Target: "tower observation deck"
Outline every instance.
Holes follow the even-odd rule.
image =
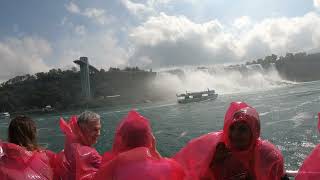
[[[85,98],[90,99],[91,97],[90,79],[90,73],[93,73],[98,71],[94,66],[90,65],[87,57],[80,57],[80,59],[79,60],[75,60],[73,61],[74,63],[79,65],[80,67],[80,75],[81,81],[82,93]]]

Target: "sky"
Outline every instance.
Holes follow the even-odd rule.
[[[10,0],[1,0],[0,12],[0,83],[18,75],[31,74],[57,68],[66,69],[74,66],[73,61],[81,56],[87,56],[91,64],[99,68],[138,66],[142,68],[164,68],[168,67],[238,63],[264,57],[271,54],[284,55],[288,52],[294,53],[304,51],[310,53],[320,52],[320,0],[187,0],[48,0],[30,0],[26,1]]]

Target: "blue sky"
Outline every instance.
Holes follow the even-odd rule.
[[[315,30],[320,25],[319,8],[320,0],[178,0],[30,0],[26,1],[10,0],[2,0],[0,8],[0,47],[1,65],[0,82],[16,75],[45,71],[51,68],[66,68],[72,66],[72,60],[82,56],[88,56],[93,64],[99,68],[107,68],[111,66],[123,67],[129,65],[137,65],[143,67],[158,67],[230,63],[235,63],[265,56],[271,53],[281,54],[300,51],[317,52],[319,48],[320,33]]]

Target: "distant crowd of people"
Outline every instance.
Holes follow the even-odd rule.
[[[35,122],[29,116],[19,115],[11,120],[8,130],[8,141],[0,141],[0,180],[282,180],[289,179],[285,172],[283,156],[278,148],[271,143],[260,138],[261,129],[259,115],[256,109],[243,102],[232,102],[226,112],[224,119],[224,125],[222,131],[212,132],[193,139],[172,157],[164,157],[157,151],[155,138],[148,120],[136,111],[130,111],[117,127],[114,138],[112,149],[102,155],[97,152],[93,145],[97,143],[101,128],[100,115],[86,110],[78,116],[72,116],[68,122],[60,118],[60,128],[65,136],[64,148],[61,152],[55,153],[39,146],[37,142],[37,130]],[[300,180],[313,180],[320,179],[320,145],[306,158],[295,179]]]

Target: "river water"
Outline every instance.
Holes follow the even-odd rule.
[[[175,99],[165,102],[131,106],[126,106],[109,108],[89,109],[98,113],[102,116],[102,124],[103,122],[102,134],[96,147],[101,153],[111,148],[114,131],[118,123],[126,114],[131,108],[137,109],[141,114],[150,119],[154,133],[156,137],[158,150],[164,156],[171,156],[187,143],[191,139],[206,133],[220,130],[223,126],[224,114],[230,102],[235,101],[245,101],[257,109],[260,114],[262,130],[261,134],[262,138],[270,141],[276,145],[282,152],[285,158],[286,169],[297,170],[305,157],[309,154],[319,141],[317,126],[317,114],[320,110],[320,81],[314,82],[291,84],[265,90],[260,90],[248,92],[225,94],[219,95],[218,100],[205,102],[185,104],[177,104]],[[31,115],[37,121],[38,129],[38,133],[40,144],[56,152],[63,148],[64,138],[59,129],[58,123],[60,115],[67,118],[71,115],[79,112],[68,112],[45,115]],[[9,119],[1,119],[0,124],[0,139],[6,139],[7,130]]]

